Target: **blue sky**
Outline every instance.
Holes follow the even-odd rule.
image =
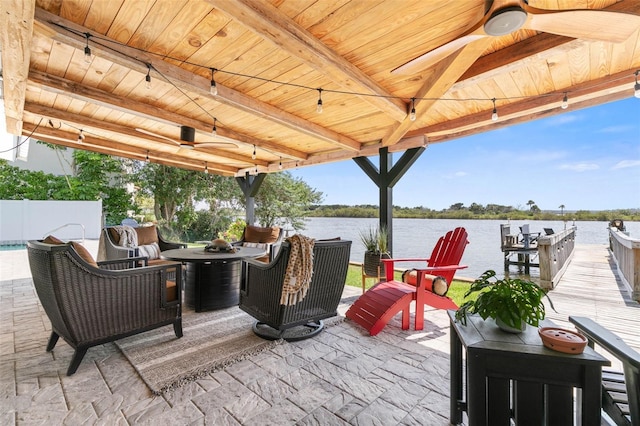
[[[439,211],[459,202],[468,207],[471,203],[508,205],[526,210],[528,201],[532,200],[543,210],[554,210],[563,204],[566,210],[604,210],[630,208],[640,208],[640,99],[631,98],[590,108],[572,111],[570,105],[568,111],[556,116],[447,142],[429,145],[418,160],[396,185],[393,192],[393,205],[407,207],[422,206]],[[324,194],[323,204],[378,204],[378,189],[355,163],[350,161],[301,168],[291,171],[293,175],[301,178],[311,186]],[[378,157],[369,157],[377,167]],[[394,153],[394,164],[401,154]]]

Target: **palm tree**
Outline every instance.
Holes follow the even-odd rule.
[[[563,205],[562,203],[559,207],[561,210],[561,216],[563,216],[563,211],[565,207],[564,203]]]
[[[526,204],[529,206],[530,210],[531,210],[534,205],[536,204],[533,200],[529,200]]]

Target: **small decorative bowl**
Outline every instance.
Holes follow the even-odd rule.
[[[557,351],[570,354],[578,354],[582,353],[587,343],[587,339],[581,334],[571,330],[553,327],[541,327],[538,331],[539,334],[545,347]]]

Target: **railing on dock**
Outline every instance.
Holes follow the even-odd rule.
[[[540,285],[544,288],[552,289],[558,282],[565,270],[573,253],[575,243],[576,227],[571,227],[567,229],[550,235],[538,237],[538,250],[540,274]]]
[[[640,302],[640,239],[631,237],[624,232],[615,227],[609,227],[609,233],[610,249],[613,254],[615,260],[621,277],[623,282],[628,287],[632,294],[633,299]]]

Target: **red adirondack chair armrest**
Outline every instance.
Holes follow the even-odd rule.
[[[394,266],[395,262],[426,262],[429,260],[425,258],[396,258],[394,259],[380,259],[384,262],[385,270],[385,279],[388,281],[392,281],[394,278]]]

